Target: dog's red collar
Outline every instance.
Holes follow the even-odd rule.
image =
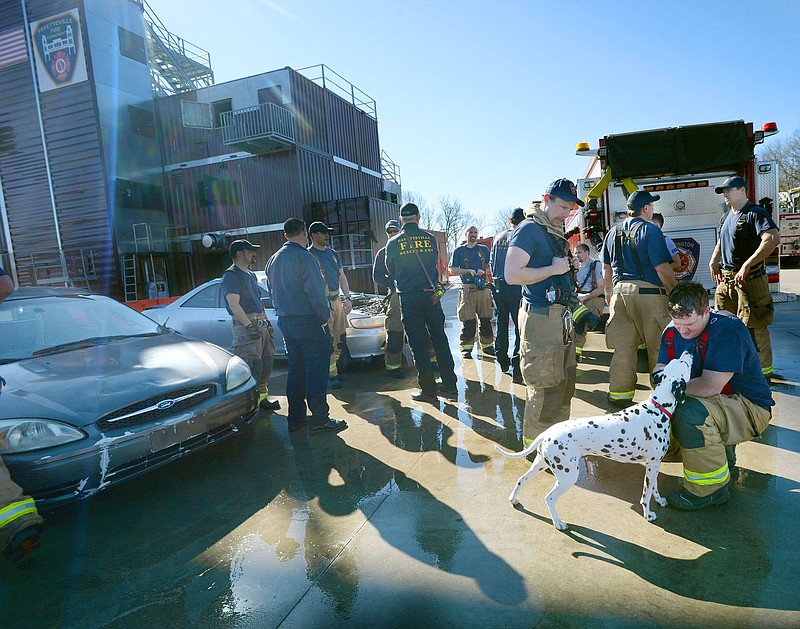
[[[666,408],[653,398],[651,397],[649,400],[650,404],[651,403],[655,406],[671,420],[672,418],[672,413],[666,409]]]

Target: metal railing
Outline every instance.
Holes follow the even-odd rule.
[[[297,72],[332,92],[347,100],[377,121],[376,101],[362,90],[324,64],[299,68]]]
[[[401,185],[400,172],[399,168],[391,159],[388,155],[385,150],[381,150],[381,174],[383,179]]]
[[[235,144],[243,141],[276,136],[285,140],[290,143],[295,143],[295,133],[294,114],[288,110],[273,103],[264,103],[257,106],[220,113],[223,141],[226,145]]]
[[[213,85],[214,79],[209,52],[170,32],[145,0],[142,5],[146,28],[146,38],[150,55],[151,75],[154,90],[160,94],[172,94]]]

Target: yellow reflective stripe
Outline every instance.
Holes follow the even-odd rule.
[[[30,514],[34,515],[38,514],[33,499],[30,498],[25,500],[13,503],[0,510],[0,528],[4,527],[22,516]]]
[[[624,392],[608,392],[609,399],[620,400],[633,399],[635,391],[628,391]]]
[[[583,347],[577,347],[576,345],[575,351],[576,349],[576,354],[581,355],[583,351]]]
[[[481,343],[481,348],[484,349],[489,348],[493,346],[493,342],[492,342],[484,344],[485,343]]]
[[[385,366],[387,370],[393,370],[400,369],[401,365],[401,363],[393,364],[386,363]]]
[[[527,447],[528,446],[533,443],[534,439],[523,437],[522,442],[523,440],[523,446]]]
[[[588,308],[584,305],[582,304],[576,308],[573,313],[573,321],[577,321],[582,314],[588,311]]]
[[[461,344],[461,349],[464,350],[470,350],[472,349],[474,344],[472,343],[468,344]]]
[[[773,372],[773,367],[771,364],[770,366],[762,368],[762,373],[765,375],[771,375]]]
[[[686,481],[698,485],[708,485],[721,484],[727,482],[730,476],[727,461],[722,467],[714,471],[706,473],[696,472],[684,468],[684,477]]]
[[[637,350],[642,350],[647,348],[646,343],[641,343],[637,346]]]

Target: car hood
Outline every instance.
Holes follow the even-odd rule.
[[[224,350],[208,343],[187,339],[177,334],[171,333],[152,337],[126,339],[103,345],[29,359],[0,366],[0,373],[7,382],[0,397],[0,419],[33,417],[61,420],[77,426],[86,426],[112,411],[165,392],[195,384],[211,382],[223,385],[226,367],[231,355]]]

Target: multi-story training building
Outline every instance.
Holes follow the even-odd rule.
[[[380,148],[375,100],[325,66],[295,70],[289,67],[215,85],[209,53],[172,34],[141,0],[1,0],[0,13],[0,263],[20,285],[62,284],[83,285],[126,301],[161,298],[181,294],[202,281],[217,276],[228,266],[227,243],[242,236],[262,245],[260,265],[282,244],[282,222],[291,215],[327,222],[338,231],[332,243],[341,253],[354,289],[371,290],[370,268],[374,251],[385,243],[384,223],[397,216],[400,184],[397,168]]]

